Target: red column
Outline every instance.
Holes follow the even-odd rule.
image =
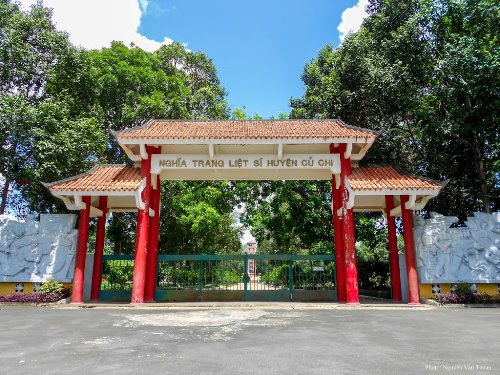
[[[345,182],[346,176],[350,175],[351,169],[350,159],[346,159],[344,155],[346,148],[345,144],[338,145],[341,159],[341,189],[342,199],[343,221],[343,235],[344,245],[345,267],[346,298],[346,302],[353,304],[359,303],[358,279],[357,272],[357,264],[355,242],[355,234],[354,211],[347,208],[347,203],[349,198],[349,194],[345,186]]]
[[[86,255],[87,248],[90,210],[90,197],[86,196],[81,199],[85,205],[85,208],[80,210],[79,232],[78,239],[77,248],[72,295],[71,303],[80,304],[83,302],[83,297],[84,279]]]
[[[339,302],[346,302],[345,268],[344,242],[343,237],[343,227],[342,218],[338,213],[342,205],[341,189],[336,187],[335,175],[332,175],[332,201],[333,217],[335,249],[336,265],[337,298]],[[330,153],[339,153],[338,147],[330,146]]]
[[[416,266],[416,259],[412,226],[412,212],[410,209],[406,209],[405,205],[409,198],[406,194],[405,196],[400,196],[402,214],[403,228],[403,234],[405,246],[405,255],[408,284],[408,290],[409,304],[420,304],[418,280]]]
[[[396,228],[395,217],[391,216],[390,212],[394,207],[394,196],[385,196],[386,208],[386,212],[388,228],[388,241],[389,245],[390,267],[391,276],[392,296],[393,301],[402,301],[401,288],[400,273],[399,262],[399,258],[397,245]]]
[[[159,215],[160,211],[160,201],[161,185],[160,177],[159,174],[156,178],[156,189],[151,189],[151,206],[154,211],[154,215],[150,219],[150,226],[148,244],[146,272],[145,301],[148,302],[154,302],[155,298],[157,265],[158,245],[159,227],[160,219]]]
[[[105,231],[108,197],[106,196],[101,196],[99,199],[99,209],[102,211],[102,215],[98,218],[97,223],[97,228],[95,248],[94,258],[93,265],[92,284],[91,293],[91,300],[95,301],[99,299],[99,293],[101,286],[101,280],[102,262],[104,249],[105,237]]]
[[[132,288],[132,293],[131,304],[139,304],[144,302],[145,280],[147,254],[149,221],[149,206],[151,183],[151,159],[149,153],[147,159],[141,159],[141,174],[144,179],[145,177],[145,186],[141,196],[144,203],[144,209],[139,209],[137,217],[137,225],[135,251],[134,266]]]

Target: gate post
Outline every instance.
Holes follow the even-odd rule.
[[[201,302],[202,300],[203,283],[204,271],[204,260],[202,259],[199,260],[198,273],[199,277],[198,288],[198,298]]]
[[[108,196],[100,196],[99,199],[99,208],[102,212],[97,221],[97,229],[96,238],[94,259],[93,266],[92,281],[91,294],[90,301],[97,301],[99,298],[99,294],[101,286],[102,265],[104,248],[105,238],[105,231],[107,211]]]
[[[81,198],[86,208],[80,210],[79,227],[78,239],[74,273],[73,288],[71,299],[71,303],[75,304],[79,304],[83,303],[83,290],[84,282],[85,264],[87,247],[90,211],[90,203],[91,199],[90,196],[85,196]]]
[[[403,223],[403,234],[405,246],[405,252],[406,268],[408,284],[408,294],[409,304],[420,304],[418,277],[416,269],[416,259],[414,243],[412,216],[412,212],[411,209],[406,208],[406,204],[409,200],[408,195],[402,195],[400,198]]]
[[[138,209],[137,224],[134,265],[132,288],[132,293],[131,304],[140,304],[144,302],[145,280],[148,240],[149,218],[149,208],[151,181],[151,157],[148,152],[147,159],[141,159],[141,175],[145,180],[145,186],[141,197],[144,204],[144,209]]]
[[[341,191],[342,187],[342,181],[337,188],[335,175],[332,175],[332,208],[334,231],[334,240],[335,266],[335,278],[336,282],[335,286],[337,291],[337,302],[346,302],[345,268],[345,259],[342,218],[339,214],[339,212],[342,208],[342,195]],[[331,144],[330,147],[330,153],[340,153],[339,148]],[[341,173],[340,178],[341,180],[343,178]]]
[[[248,254],[245,253],[244,256],[244,271],[243,280],[244,286],[243,299],[246,300],[248,299],[248,283],[249,279],[248,270]]]
[[[150,206],[154,211],[154,215],[149,220],[149,230],[147,256],[145,289],[144,296],[145,302],[154,302],[155,298],[157,274],[158,239],[159,234],[160,214],[161,185],[160,176],[155,176],[156,188],[151,190],[150,194],[151,196],[151,201]],[[156,149],[154,153],[157,153]]]
[[[288,275],[289,281],[289,285],[290,301],[293,301],[293,288],[294,284],[293,279],[293,262],[292,257],[290,257],[289,262],[289,271]]]
[[[400,271],[399,258],[397,245],[396,228],[395,218],[391,215],[391,211],[394,207],[394,196],[385,195],[386,207],[386,214],[388,230],[388,239],[389,247],[390,265],[392,297],[393,301],[398,302],[402,300],[401,288]]]
[[[359,299],[357,265],[355,242],[355,231],[354,212],[352,208],[348,208],[349,193],[345,185],[346,178],[351,174],[351,169],[350,158],[346,158],[346,144],[340,144],[339,148],[341,163],[341,188],[342,200],[343,232],[344,248],[345,270],[346,302],[352,304],[359,304]]]

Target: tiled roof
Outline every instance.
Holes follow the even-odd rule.
[[[352,174],[348,178],[349,184],[354,191],[381,190],[437,190],[441,189],[442,185],[438,183],[425,178],[406,175],[399,173],[394,167],[388,166],[371,166],[369,167],[360,167],[352,169]]]
[[[66,191],[133,191],[138,188],[142,180],[140,173],[141,169],[122,165],[97,165],[88,172],[84,174],[76,176],[63,180],[51,183],[46,185],[51,192]]]
[[[115,136],[119,139],[151,139],[155,138],[164,139],[288,139],[361,138],[373,138],[377,135],[376,131],[348,126],[340,120],[334,119],[330,120],[250,120],[246,121],[234,120],[196,121],[172,120],[152,120],[143,126],[115,132]]]

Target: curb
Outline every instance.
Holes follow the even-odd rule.
[[[238,303],[230,302],[226,303],[222,302],[203,302],[191,303],[157,303],[134,305],[119,303],[86,303],[78,305],[62,304],[53,306],[53,308],[64,309],[123,309],[146,310],[177,310],[210,309],[218,310],[229,309],[243,309],[247,310],[258,309],[283,310],[426,310],[433,309],[432,306],[423,304],[419,305],[370,303],[354,304],[343,304],[333,303],[329,304],[321,303],[290,303],[286,302],[282,303],[250,302],[252,303],[244,302]]]

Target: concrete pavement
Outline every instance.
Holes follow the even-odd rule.
[[[132,308],[121,305],[75,307],[64,305],[54,307],[0,306],[0,374],[66,374],[76,372],[86,374],[355,374],[402,374],[475,373],[493,374],[500,373],[500,309],[439,309],[427,306],[412,308],[375,304],[370,308],[326,304],[323,308],[317,304],[255,304],[172,305]]]

